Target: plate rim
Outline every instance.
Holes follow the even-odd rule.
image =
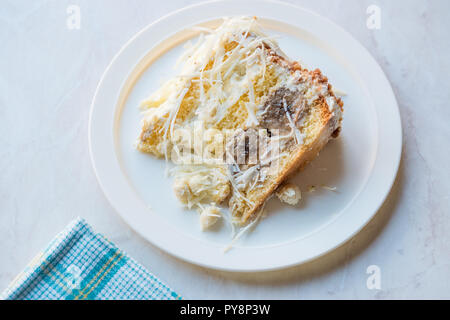
[[[160,18],[143,28],[125,43],[106,68],[96,89],[90,109],[88,135],[90,157],[98,183],[109,202],[122,219],[134,230],[158,248],[188,262],[205,267],[223,271],[242,272],[269,271],[299,265],[320,257],[342,245],[362,230],[377,213],[389,194],[396,179],[401,159],[402,141],[402,129],[398,105],[391,85],[385,74],[379,65],[363,45],[342,28],[330,20],[321,16],[310,10],[292,4],[270,0],[217,0],[194,4],[174,11]],[[99,166],[99,155],[96,148],[98,135],[94,135],[99,125],[94,129],[92,124],[96,121],[95,108],[103,89],[107,84],[107,78],[114,65],[130,45],[142,34],[156,25],[174,16],[187,13],[191,10],[204,8],[213,5],[223,5],[232,6],[234,2],[242,6],[255,5],[255,3],[275,5],[289,8],[298,13],[309,15],[335,29],[350,42],[366,55],[366,57],[375,69],[378,79],[387,91],[384,98],[390,101],[390,107],[392,114],[391,124],[395,124],[392,128],[396,133],[390,144],[397,148],[391,156],[392,164],[389,176],[383,185],[383,192],[378,193],[378,198],[371,207],[370,212],[365,214],[364,219],[345,236],[326,248],[304,258],[298,258],[288,263],[269,263],[265,265],[253,265],[237,266],[232,264],[224,266],[213,262],[198,261],[195,257],[189,257],[182,254],[165,241],[158,241],[142,231],[141,227],[134,222],[127,215],[122,213],[123,202],[113,197],[104,172]],[[103,139],[111,138],[111,142],[115,140],[113,128],[109,134],[101,133]],[[204,17],[210,19],[225,16],[220,14],[214,17]],[[171,227],[159,218],[159,223]],[[372,171],[367,181],[367,185],[372,176]],[[380,154],[376,150],[376,159]],[[301,27],[291,23],[296,28]],[[378,160],[374,159],[374,166]],[[367,187],[364,186],[360,193]],[[162,35],[162,39],[168,38]],[[362,82],[366,84],[367,80]],[[114,108],[114,117],[116,113]]]

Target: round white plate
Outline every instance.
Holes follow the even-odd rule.
[[[228,0],[201,4],[182,9],[162,18],[144,29],[131,39],[115,57],[107,69],[99,85],[92,105],[90,123],[90,151],[96,175],[106,196],[116,210],[130,226],[156,246],[184,260],[211,268],[233,271],[255,271],[275,269],[302,263],[322,255],[343,243],[358,232],[374,215],[386,197],[396,176],[401,152],[401,126],[397,104],[389,83],[379,66],[365,49],[345,31],[331,22],[309,11],[291,5],[268,1]],[[225,223],[220,223],[214,231],[200,232],[197,212],[182,209],[172,191],[171,180],[164,175],[165,162],[136,151],[133,145],[140,131],[139,102],[159,87],[161,83],[175,74],[174,65],[185,41],[199,35],[192,26],[200,24],[210,26],[219,24],[221,16],[251,15],[258,17],[267,34],[279,36],[280,47],[293,59],[300,59],[308,66],[321,69],[335,87],[346,92],[342,135],[327,145],[316,160],[294,179],[303,192],[302,203],[296,207],[283,206],[273,199],[267,204],[268,214],[251,233],[240,239],[233,249],[224,254],[223,249],[230,242],[230,229]],[[320,186],[336,187],[338,191],[333,192]],[[315,192],[308,192],[312,185],[316,186]]]

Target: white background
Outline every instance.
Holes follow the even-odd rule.
[[[403,124],[404,142],[402,161],[397,179],[391,194],[374,219],[353,239],[330,254],[307,264],[281,271],[250,274],[241,274],[212,271],[191,265],[169,256],[149,244],[127,226],[108,204],[97,183],[90,162],[87,139],[88,119],[90,104],[99,79],[114,55],[128,39],[145,26],[165,14],[196,1],[92,0],[79,1],[1,0],[0,8],[0,291],[4,288],[45,245],[76,216],[82,216],[98,231],[102,233],[186,298],[285,298],[290,299],[323,298],[327,299],[450,298],[450,222],[449,218],[450,164],[450,82],[450,42],[448,38],[448,21],[450,17],[450,2],[443,0],[364,1],[356,0],[287,1],[311,9],[341,25],[367,48],[380,64],[391,82],[398,100]],[[366,7],[376,3],[381,9],[381,30],[369,30],[366,26]],[[369,290],[366,286],[366,268],[375,264],[381,268],[381,290]],[[68,16],[66,9],[73,3],[81,8],[81,30],[68,30],[66,23]]]

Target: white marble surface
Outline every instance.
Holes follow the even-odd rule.
[[[88,115],[91,100],[100,77],[113,56],[128,39],[146,25],[164,14],[197,1],[96,0],[46,1],[3,0],[0,4],[0,168],[0,290],[4,288],[41,248],[74,217],[83,216],[98,230],[187,298],[285,298],[290,299],[323,298],[327,299],[450,298],[450,222],[449,218],[450,164],[450,113],[449,102],[450,42],[447,34],[450,2],[445,0],[362,1],[358,0],[289,1],[311,9],[337,22],[368,48],[383,68],[392,83],[399,103],[404,133],[403,158],[395,186],[382,208],[366,228],[345,245],[318,260],[287,270],[256,274],[233,274],[208,270],[182,262],[155,248],[129,229],[109,205],[98,186],[90,162],[87,140]],[[381,30],[369,30],[366,26],[366,7],[376,3],[381,9]],[[66,9],[72,3],[81,8],[81,29],[69,31],[66,26]],[[381,290],[369,290],[366,286],[366,267],[374,264],[381,268]]]

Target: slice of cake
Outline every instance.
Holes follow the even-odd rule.
[[[142,103],[143,114],[142,131],[137,144],[138,149],[173,162],[174,166],[170,171],[174,178],[174,191],[179,200],[189,208],[197,208],[206,222],[209,212],[215,212],[208,224],[218,216],[220,203],[228,203],[233,221],[242,225],[256,217],[265,202],[287,178],[312,160],[332,137],[337,137],[341,127],[343,104],[334,94],[326,77],[318,70],[311,71],[286,57],[273,39],[263,34],[255,18],[242,17],[224,20],[221,26],[205,35],[201,35],[196,43],[187,48],[180,60],[183,64],[180,75],[169,81]]]

